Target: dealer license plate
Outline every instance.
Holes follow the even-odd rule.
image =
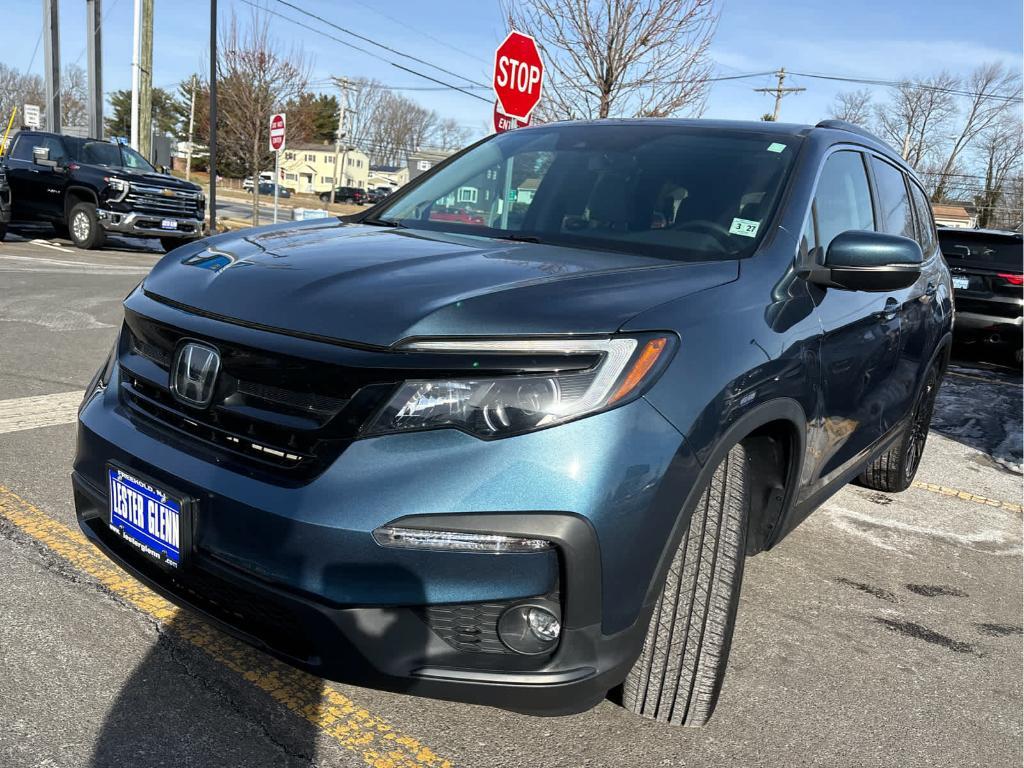
[[[178,226],[177,221],[170,219],[164,219],[161,223],[162,229],[169,230],[177,230]]]
[[[969,289],[970,285],[970,277],[965,277],[953,276],[952,279],[952,284],[954,289]]]
[[[109,513],[109,526],[124,540],[148,556],[164,565],[177,568],[181,563],[185,554],[186,530],[184,513],[187,503],[184,498],[165,490],[114,466],[107,468],[110,504]]]

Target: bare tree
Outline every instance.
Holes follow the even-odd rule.
[[[45,100],[44,84],[41,76],[30,74],[24,74],[10,66],[0,62],[0,117],[5,128],[13,109],[17,108],[19,117],[15,122],[15,126],[20,126],[24,118],[22,111],[25,103],[36,104],[42,106]]]
[[[877,127],[881,136],[894,146],[908,163],[918,168],[931,159],[945,139],[951,117],[956,113],[956,101],[951,91],[960,85],[958,79],[944,71],[927,78],[913,81],[906,80],[892,90],[890,99],[876,107]]]
[[[437,122],[433,137],[433,143],[442,150],[458,150],[467,144],[470,134],[470,130],[460,125],[455,118],[445,118]]]
[[[871,120],[872,93],[867,88],[853,91],[841,92],[836,95],[835,100],[830,112],[832,118],[846,121],[867,128]]]
[[[1019,110],[1021,95],[1021,78],[1018,73],[1010,71],[1001,63],[988,63],[980,66],[970,74],[965,83],[965,90],[969,92],[966,108],[960,115],[959,131],[952,136],[953,140],[940,167],[932,199],[938,203],[946,198],[952,176],[962,156],[980,136],[993,126],[1010,110]]]
[[[1005,203],[1007,189],[1022,173],[1022,156],[1024,149],[1020,123],[1016,116],[1004,115],[1004,117],[989,129],[979,136],[976,153],[984,164],[984,179],[980,191],[975,197],[975,202],[979,212],[978,227],[989,227],[997,218],[997,212]]]
[[[86,126],[88,122],[87,107],[87,82],[85,70],[79,66],[73,64],[66,67],[63,71],[60,85],[61,103],[61,126]]]
[[[265,163],[269,162],[268,139],[268,118],[287,101],[298,98],[307,89],[310,68],[301,49],[282,52],[270,34],[269,22],[254,12],[247,27],[242,29],[233,15],[226,29],[221,31],[217,65],[218,79],[218,147],[228,161],[232,159],[245,164],[253,178],[253,221],[258,222],[259,202],[258,175]]]
[[[348,99],[349,113],[347,117],[346,128],[348,141],[365,151],[373,140],[374,126],[381,103],[390,95],[390,91],[379,81],[366,78],[350,79],[352,86]]]
[[[657,117],[680,114],[699,116],[704,109],[712,63],[707,51],[717,26],[718,14],[715,0],[500,0],[512,26],[535,37],[543,52],[548,83],[538,110],[542,120],[642,116]]]

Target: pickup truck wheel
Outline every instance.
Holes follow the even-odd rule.
[[[644,717],[676,725],[702,726],[710,719],[720,691],[730,648],[743,571],[749,500],[749,468],[744,446],[736,444],[717,467],[692,516],[687,530],[675,553],[662,592],[656,604],[641,655],[626,678],[623,688],[623,706]]]
[[[903,434],[887,451],[872,462],[857,479],[857,485],[885,492],[900,492],[910,487],[918,469],[927,438],[940,382],[937,369],[933,366],[929,371],[914,408],[910,421]]]
[[[330,195],[327,193],[323,193],[319,195],[319,197],[320,201],[324,203],[329,203],[330,201]]]
[[[68,221],[69,236],[74,245],[83,249],[93,249],[101,247],[105,241],[105,234],[96,217],[96,207],[93,203],[81,202],[72,207]]]

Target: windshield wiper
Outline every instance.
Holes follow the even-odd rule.
[[[380,226],[394,228],[405,228],[405,225],[398,221],[394,220],[386,220],[378,218],[364,218],[359,223],[367,224],[375,226]]]
[[[496,239],[508,240],[516,242],[533,243],[537,244],[542,243],[542,240],[538,237],[531,235],[526,235],[515,233],[510,233],[503,235],[492,236]]]

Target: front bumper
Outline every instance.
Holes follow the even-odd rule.
[[[204,223],[202,219],[189,218],[141,212],[131,212],[127,213],[97,208],[97,218],[104,231],[135,236],[170,238],[193,239],[201,237]],[[174,229],[163,228],[163,221],[172,221],[176,224]]]
[[[489,443],[451,430],[388,436],[356,441],[321,475],[300,487],[281,487],[230,471],[139,420],[119,403],[117,373],[106,390],[96,394],[82,410],[74,478],[76,508],[82,530],[116,562],[173,602],[199,612],[233,634],[319,676],[396,691],[491,705],[536,714],[562,714],[587,709],[623,680],[641,648],[649,615],[648,594],[653,573],[679,511],[679,490],[698,470],[679,434],[645,400],[556,428]],[[105,464],[112,460],[199,500],[190,565],[172,574],[127,548],[106,524]],[[561,604],[563,629],[556,651],[544,657],[476,651],[453,645],[438,625],[425,618],[425,609],[450,606],[455,614],[552,594]],[[380,548],[371,538],[374,528],[400,520],[407,525],[548,538],[556,548],[540,553],[498,555]]]

